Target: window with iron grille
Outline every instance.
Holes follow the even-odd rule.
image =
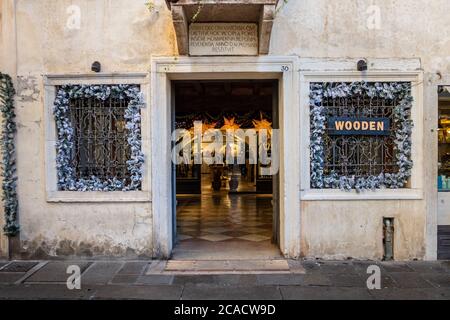
[[[405,82],[386,82],[378,83],[355,82],[349,83],[326,82],[322,83],[311,83],[310,92],[311,118],[311,187],[316,189],[325,188],[341,189],[346,190],[355,189],[359,191],[367,189],[392,188],[404,188],[411,176],[412,162],[411,158],[412,148],[412,128],[411,111],[413,103],[413,98],[411,94],[411,83]]]
[[[395,122],[393,118],[393,108],[399,103],[395,99],[389,100],[384,98],[376,97],[371,98],[366,95],[354,95],[349,97],[335,98],[325,98],[322,103],[325,110],[325,116],[327,119],[336,117],[361,118],[386,118],[390,119],[390,135],[386,136],[342,135],[335,135],[329,134],[331,129],[327,127],[324,137],[325,151],[324,173],[327,174],[334,172],[341,176],[354,176],[362,177],[378,175],[381,173],[394,173],[398,171],[398,167],[394,152],[395,144],[395,131],[392,127]]]
[[[124,116],[130,99],[120,99],[110,96],[107,100],[103,101],[94,97],[71,99],[70,104],[70,117],[74,132],[74,145],[72,157],[72,165],[75,170],[76,179],[89,179],[93,176],[106,180],[115,178],[129,183],[130,175],[127,166],[127,162],[131,157],[131,150],[130,146],[127,142],[126,120]]]
[[[141,190],[144,158],[141,145],[141,109],[145,104],[139,85],[66,85],[58,87],[53,110],[57,132],[57,140],[56,145],[57,153],[56,160],[58,179],[58,190],[63,191],[126,191]]]

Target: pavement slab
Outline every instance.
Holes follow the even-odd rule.
[[[111,281],[113,278],[122,267],[124,263],[122,262],[94,262],[85,272],[81,278],[82,284],[90,284],[88,285],[97,284],[105,284]]]
[[[348,287],[363,288],[367,288],[367,279],[363,277],[358,274],[353,273],[339,274],[329,274],[328,276],[332,283],[332,286],[339,287]]]
[[[169,285],[173,284],[174,276],[166,275],[144,275],[139,277],[136,281],[136,284],[141,285]]]
[[[244,274],[246,275],[232,274],[223,274],[221,275],[202,275],[198,276],[192,275],[179,275],[175,276],[174,280],[174,284],[191,285],[213,285],[227,287],[233,286],[237,287],[246,286],[255,286],[257,283],[257,279],[256,275]]]
[[[409,289],[401,288],[386,288],[388,289],[376,290],[371,290],[370,293],[376,300],[450,300],[450,290],[442,289],[418,288],[407,288]]]
[[[445,269],[449,274],[450,272],[450,261],[441,261],[441,264]]]
[[[313,286],[322,287],[331,286],[332,282],[329,275],[321,274],[317,273],[313,273],[311,274],[306,274],[304,278],[304,282],[303,285],[306,286]]]
[[[450,300],[450,263],[446,261],[438,262],[418,262],[328,261],[305,261],[285,260],[282,265],[277,258],[276,262],[226,260],[212,263],[207,262],[187,261],[184,265],[196,270],[203,269],[203,273],[189,274],[182,270],[180,262],[176,267],[180,269],[176,272],[170,273],[166,271],[167,261],[42,261],[38,263],[31,261],[21,261],[5,262],[0,273],[0,299],[140,299],[231,300],[256,300],[279,299],[312,300],[347,300],[351,299],[410,300],[429,299]],[[81,290],[69,290],[66,285],[68,275],[66,271],[69,265],[79,265],[82,272],[81,279]],[[381,290],[368,290],[366,285],[368,277],[367,268],[372,265],[379,265],[381,270]],[[220,269],[225,265],[230,269],[224,271]],[[279,272],[287,265],[289,270]],[[205,272],[206,268],[214,271]],[[257,268],[252,271],[251,266]]]
[[[255,286],[251,287],[230,287],[225,290],[220,286],[211,286],[185,285],[182,296],[182,300],[258,300],[258,301],[265,300],[281,300],[281,296],[279,288],[276,286],[271,286],[259,287]]]
[[[302,264],[302,261],[292,260],[288,260],[288,265],[291,273],[297,273],[295,274],[301,273],[299,274],[304,274],[306,273],[306,269],[305,268]]]
[[[380,264],[382,268],[383,271],[388,272],[414,272],[414,269],[407,265],[409,264],[402,262],[381,262]]]
[[[391,276],[385,274],[381,274],[381,287],[384,288],[397,288],[398,286],[398,285]]]
[[[409,262],[406,264],[416,272],[423,273],[433,273],[431,272],[440,273],[446,273],[447,271],[443,263],[439,261],[435,262],[428,262],[419,261],[415,262]]]
[[[263,286],[270,286],[277,285],[281,286],[298,285],[304,285],[305,283],[305,275],[299,274],[277,274],[273,275],[269,274],[265,274],[263,275],[257,275],[257,284]]]
[[[374,261],[355,261],[352,263],[354,267],[356,272],[364,276],[367,275],[368,275],[367,272],[368,268],[372,266],[376,266],[380,267],[380,270],[382,270],[382,267],[380,262]]]
[[[438,288],[450,288],[450,275],[446,273],[422,273],[421,276],[423,279],[429,282],[434,286]]]
[[[163,273],[166,267],[167,263],[167,261],[159,260],[154,260],[149,263],[145,272],[146,275],[159,274]]]
[[[373,300],[373,297],[369,293],[367,289],[359,288],[350,288],[328,287],[308,287],[290,286],[280,287],[280,288],[283,299],[288,300]]]
[[[33,282],[58,282],[65,283],[70,275],[71,274],[67,274],[67,268],[70,266],[75,265],[80,267],[81,274],[83,277],[83,272],[90,266],[92,262],[82,261],[51,261],[44,266],[38,270],[25,280],[26,283]]]
[[[0,284],[13,284],[17,281],[21,279],[25,274],[26,273],[17,273],[5,272],[1,272],[0,275]]]
[[[180,299],[183,288],[182,286],[128,286],[110,285],[106,285],[98,288],[93,297],[93,299],[100,300],[120,299],[129,300],[133,299],[146,300],[178,300]]]
[[[119,274],[115,276],[114,277],[111,281],[112,284],[127,284],[131,285],[136,283],[139,277],[139,275],[137,274],[132,275],[128,274]]]
[[[355,273],[355,268],[351,262],[320,262],[320,266],[319,271],[326,274],[348,274]]]
[[[295,264],[295,265],[300,263],[302,266],[307,272],[318,271],[320,270],[320,263],[316,261],[307,260],[305,261],[300,261],[292,260],[288,263],[291,265]]]
[[[126,262],[121,269],[120,268],[119,274],[124,275],[141,275],[148,264],[148,262]]]
[[[21,272],[26,273],[38,264],[38,262],[34,261],[14,261],[4,266],[0,271],[0,273],[5,272]]]
[[[421,274],[414,272],[394,272],[396,273],[391,273],[389,274],[398,286],[400,288],[433,288],[433,285],[429,282],[422,278]]]
[[[82,285],[81,290],[69,290],[65,285],[53,284],[31,284],[33,285],[7,286],[0,287],[0,299],[7,300],[9,299],[13,300],[37,300],[35,299],[44,300],[87,300],[91,298],[95,291],[95,288]]]

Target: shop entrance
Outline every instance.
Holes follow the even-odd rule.
[[[438,259],[446,260],[450,258],[450,211],[449,207],[450,201],[450,86],[440,86],[438,90],[438,226],[437,253]]]
[[[172,127],[179,132],[173,146],[179,145],[176,154],[184,156],[182,163],[173,163],[172,177],[174,201],[173,231],[174,243],[173,258],[179,260],[228,260],[251,259],[271,259],[281,257],[279,247],[279,173],[265,174],[262,168],[272,165],[260,160],[259,147],[262,145],[259,136],[260,131],[267,133],[267,155],[271,157],[273,133],[279,127],[278,104],[278,80],[180,80],[171,82],[173,107],[172,114]],[[252,131],[257,139],[258,154],[252,154],[252,142],[250,138]],[[227,138],[227,134],[239,131],[247,133],[244,138],[240,137]],[[189,142],[191,147],[187,157],[185,150],[179,151]],[[217,143],[218,134],[224,141]],[[214,161],[207,161],[206,156],[211,156]],[[199,164],[198,154],[202,154]],[[199,133],[202,138],[199,143]]]

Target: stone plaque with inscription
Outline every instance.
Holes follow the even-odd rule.
[[[197,56],[238,55],[258,55],[258,32],[257,25],[253,23],[192,23],[189,28],[189,49],[190,55]]]

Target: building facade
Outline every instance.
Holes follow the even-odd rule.
[[[2,0],[1,5],[0,71],[11,76],[15,89],[18,218],[21,233],[9,239],[3,234],[0,243],[0,254],[28,259],[81,257],[168,258],[176,244],[174,224],[174,194],[171,157],[171,115],[172,93],[176,81],[199,81],[274,80],[277,84],[277,102],[280,134],[280,167],[274,187],[277,193],[278,246],[283,256],[291,258],[358,259],[382,259],[392,253],[395,260],[436,260],[440,249],[438,229],[442,240],[450,222],[450,198],[442,166],[446,166],[445,136],[440,136],[445,120],[445,87],[450,85],[450,25],[445,13],[450,10],[448,0],[356,1],[233,1],[180,1],[173,3],[163,1],[87,0]],[[118,164],[110,175],[117,175],[117,180],[107,182],[85,177],[83,181],[70,178],[69,152],[62,141],[72,135],[62,129],[66,120],[64,100],[98,98],[113,86],[119,100],[132,101],[114,121],[125,123],[130,134],[122,141],[117,140],[108,150],[119,155],[121,143],[132,144],[128,162],[120,163],[140,172],[122,181]],[[237,42],[236,52],[214,51],[199,40],[196,45],[191,28],[203,24],[253,24],[257,44]],[[370,147],[367,155],[362,146],[369,142],[380,144],[381,156]],[[343,135],[327,132],[333,124],[342,126]],[[358,159],[350,160],[349,149],[359,146]],[[134,136],[128,125],[140,127]],[[384,125],[391,130],[383,135]],[[369,96],[357,101],[357,95]],[[140,120],[132,120],[137,113]],[[61,113],[54,112],[59,105]]]

